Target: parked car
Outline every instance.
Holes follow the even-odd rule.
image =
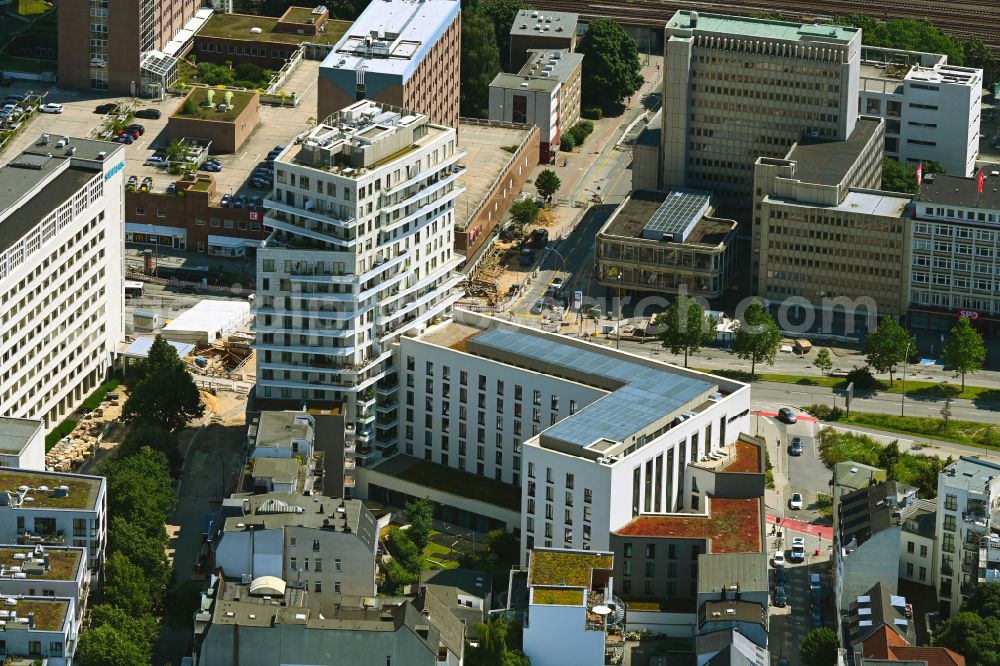
[[[535,257],[534,253],[527,249],[523,249],[520,257],[519,262],[521,266],[530,266],[534,263]]]
[[[253,178],[250,183],[251,187],[257,189],[270,189],[272,184],[268,181],[261,179],[257,178]]]
[[[545,304],[544,299],[538,299],[533,305],[531,309],[531,314],[538,315],[542,313]]]
[[[237,208],[244,208],[246,204],[246,196],[242,194],[238,194],[233,200],[230,207]]]
[[[803,510],[803,497],[801,493],[796,492],[792,494],[789,504],[790,509],[795,510]]]
[[[774,591],[773,600],[775,606],[780,607],[785,607],[787,604],[787,596],[785,590],[783,586],[777,586]]]
[[[789,450],[790,455],[795,456],[801,456],[803,452],[803,447],[802,442],[800,437],[792,437],[791,444]]]
[[[56,103],[47,103],[39,106],[39,111],[43,113],[58,114],[63,113],[63,105]]]
[[[818,628],[822,626],[821,611],[818,607],[814,607],[812,614],[812,628]]]
[[[785,407],[779,409],[777,417],[779,420],[784,422],[787,424],[793,424],[797,423],[797,417],[795,413],[792,409]]]
[[[528,239],[528,244],[530,247],[543,248],[548,241],[548,231],[543,228],[534,229]]]
[[[145,129],[143,125],[139,124],[130,124],[123,129],[129,133],[136,133],[141,136],[145,133]]]
[[[226,194],[222,196],[220,203],[221,207],[227,208],[231,207],[232,195]]]
[[[160,156],[154,154],[145,160],[144,165],[149,166],[154,166],[159,167],[168,165],[168,158]]]
[[[166,194],[171,195],[176,195],[177,191],[177,185],[176,181],[172,181],[174,182],[169,183],[166,189]]]
[[[564,286],[564,282],[562,278],[558,277],[554,277],[550,283],[549,288],[550,292],[554,294],[558,293]]]
[[[785,561],[784,552],[780,550],[775,552],[772,562],[775,568],[783,568],[785,565]]]
[[[140,191],[147,192],[152,191],[154,186],[154,179],[149,176],[144,177],[139,187]]]
[[[0,86],[8,87],[13,84],[14,78],[6,74],[2,74],[0,77]]]
[[[94,113],[105,115],[118,112],[120,108],[117,103],[104,103],[106,104],[101,104],[96,107]]]
[[[795,537],[792,542],[792,546],[790,559],[793,561],[800,562],[804,561],[805,557],[805,541],[803,537]]]
[[[285,145],[277,145],[273,147],[271,152],[279,153],[285,149]]]
[[[213,172],[221,172],[222,168],[221,164],[216,163],[212,162],[206,162],[201,165],[200,169],[204,171]]]
[[[114,141],[123,144],[130,145],[134,142],[134,138],[130,135],[126,134],[122,134],[115,137]]]
[[[126,188],[127,191],[134,191],[138,184],[138,180],[137,176],[133,175],[127,179]]]
[[[254,195],[248,198],[248,207],[252,208],[257,209],[261,208],[263,204],[262,201],[262,197],[258,195]]]
[[[150,108],[151,109],[143,109],[139,110],[134,113],[134,117],[138,118],[147,119],[159,119],[162,115],[159,110]]]
[[[775,569],[775,586],[784,586],[786,583],[786,572],[784,568]]]

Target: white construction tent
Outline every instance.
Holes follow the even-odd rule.
[[[181,314],[161,329],[161,334],[167,340],[198,345],[209,345],[219,339],[249,326],[252,318],[249,301],[223,300],[203,300]]]

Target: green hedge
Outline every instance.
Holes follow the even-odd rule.
[[[571,152],[576,146],[576,142],[574,138],[571,134],[567,133],[561,136],[560,143],[560,150],[566,152]]]
[[[45,450],[47,452],[61,439],[73,431],[77,424],[77,421],[72,419],[67,419],[62,422],[45,437]]]
[[[86,411],[91,411],[99,407],[108,393],[116,389],[120,384],[119,379],[113,379],[108,382],[97,389],[83,402],[80,409]]]
[[[591,120],[599,120],[603,118],[603,109],[600,107],[584,107],[581,112],[582,117]]]

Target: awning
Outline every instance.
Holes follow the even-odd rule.
[[[130,358],[146,358],[155,339],[151,337],[140,337],[130,344],[125,350],[124,355]],[[179,358],[183,358],[192,352],[196,348],[192,344],[169,341],[167,341],[177,352]]]
[[[125,227],[126,233],[157,234],[156,235],[182,238],[186,238],[186,230],[181,228],[172,227],[161,225],[126,222]]]
[[[237,248],[242,248],[247,247],[246,239],[223,236],[209,235],[208,238],[208,245],[213,246]]]

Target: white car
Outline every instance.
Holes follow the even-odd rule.
[[[149,166],[166,166],[170,160],[164,157],[159,157],[154,155],[149,157],[145,160],[144,165]]]
[[[801,493],[794,493],[791,497],[789,503],[790,509],[795,510],[803,510],[803,497]]]
[[[776,568],[783,568],[785,565],[785,559],[783,551],[779,550],[775,552],[773,559],[773,566]]]
[[[40,106],[39,111],[43,113],[58,114],[63,113],[63,105],[56,103],[47,103]]]
[[[791,560],[802,562],[805,558],[805,542],[804,537],[794,537],[792,541]]]

